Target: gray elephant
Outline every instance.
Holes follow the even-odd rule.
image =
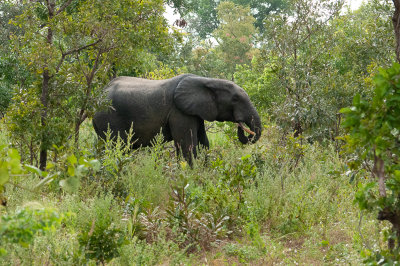
[[[183,74],[170,79],[162,80],[152,80],[130,77],[118,77],[111,81],[106,88],[106,93],[112,104],[109,110],[98,111],[93,118],[93,126],[98,136],[104,139],[108,128],[112,131],[111,138],[119,135],[126,141],[127,134],[132,126],[135,142],[132,148],[137,148],[141,146],[149,146],[156,135],[161,131],[165,141],[174,140],[178,155],[181,151],[185,159],[192,165],[192,155],[196,158],[196,149],[200,144],[207,148],[209,144],[204,125],[204,120],[211,121],[230,121],[238,123],[238,138],[243,144],[256,142],[260,137],[262,129],[260,117],[245,91],[233,82],[226,80],[200,77],[192,74]],[[243,131],[249,132],[247,137]],[[244,123],[251,129],[245,128]]]

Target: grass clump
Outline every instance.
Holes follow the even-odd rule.
[[[17,246],[14,251],[2,256],[0,260],[22,264],[33,261],[33,265],[47,263],[71,265],[94,264],[122,265],[131,264],[137,265],[218,263],[227,264],[243,263],[256,264],[359,264],[362,260],[360,252],[368,247],[380,247],[381,231],[386,225],[376,223],[373,216],[363,214],[360,224],[360,213],[353,203],[357,180],[352,180],[344,174],[347,167],[331,145],[307,144],[301,139],[289,136],[282,138],[279,129],[272,125],[265,128],[263,136],[256,144],[248,146],[235,143],[229,133],[214,132],[213,141],[210,150],[199,150],[199,157],[192,168],[175,156],[171,143],[164,143],[160,137],[155,140],[154,147],[132,151],[126,146],[105,143],[103,150],[95,148],[96,142],[87,131],[80,136],[89,142],[81,144],[79,154],[67,149],[60,149],[54,168],[47,171],[62,171],[58,177],[39,187],[37,191],[31,189],[41,180],[31,175],[20,177],[18,184],[23,182],[30,192],[21,187],[8,186],[5,194],[8,199],[8,207],[2,211],[2,215],[11,215],[28,201],[38,200],[44,206],[54,206],[60,214],[69,213],[60,226],[45,234],[34,234],[28,247]],[[79,179],[78,187],[70,190],[63,189],[59,182],[71,177],[68,173],[68,167],[80,174],[72,176]]]

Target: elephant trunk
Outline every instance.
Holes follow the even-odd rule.
[[[258,114],[254,108],[254,110],[248,118],[244,121],[243,121],[249,128],[250,129],[246,129],[243,124],[239,122],[237,134],[238,134],[238,138],[241,143],[246,144],[250,142],[250,143],[254,143],[260,138],[262,129],[261,120]],[[250,134],[248,136],[245,135],[244,131],[245,131]]]

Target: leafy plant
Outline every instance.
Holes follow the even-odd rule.
[[[9,214],[3,215],[0,219],[0,256],[7,254],[6,245],[9,244],[17,244],[23,247],[28,247],[33,241],[36,234],[43,233],[55,230],[69,214],[59,214],[56,210],[49,208],[42,208],[36,209],[25,207],[15,212],[15,214]]]
[[[21,166],[20,160],[20,156],[17,150],[13,149],[8,149],[6,153],[7,155],[3,157],[3,155],[0,161],[0,194],[3,193],[4,189],[4,185],[9,181],[12,175],[20,174],[23,170]],[[0,153],[4,153],[3,151],[5,147],[6,146],[0,146]]]
[[[226,237],[229,232],[225,229],[226,222],[231,218],[228,216],[222,215],[218,212],[214,213],[206,212],[202,212],[200,208],[200,202],[195,199],[190,191],[190,185],[185,177],[180,176],[178,181],[172,186],[172,191],[169,205],[167,210],[169,226],[174,230],[178,237],[180,235],[183,237],[180,244],[188,251],[194,251],[199,244],[202,249],[209,249],[211,245],[221,239]]]
[[[134,158],[134,152],[131,148],[135,141],[134,142],[133,135],[134,137],[132,126],[127,134],[125,142],[119,134],[117,138],[112,138],[112,134],[110,128],[106,133],[106,139],[101,139],[101,147],[103,154],[103,160],[102,164],[106,173],[111,175],[114,178],[120,174],[124,166]]]
[[[346,115],[342,126],[349,132],[345,137],[347,152],[352,155],[348,163],[349,167],[355,171],[363,169],[366,176],[365,182],[361,182],[355,199],[361,210],[378,211],[378,220],[388,220],[393,226],[392,230],[393,234],[389,235],[388,240],[389,253],[397,259],[399,255],[400,245],[400,168],[399,160],[400,150],[400,64],[395,63],[389,68],[380,70],[373,80],[375,88],[372,99],[368,101],[357,95],[353,98],[353,106],[344,108],[340,111]]]
[[[246,155],[241,157],[238,163],[233,165],[222,160],[218,158],[212,163],[212,167],[222,174],[222,182],[230,192],[233,196],[237,198],[237,208],[239,209],[244,202],[243,193],[246,188],[252,183],[257,173],[257,167],[253,164],[251,155]]]
[[[101,196],[91,203],[90,209],[85,211],[90,213],[82,213],[82,209],[78,214],[78,220],[79,230],[78,239],[81,250],[87,260],[92,259],[100,263],[104,264],[114,258],[119,256],[119,248],[126,243],[126,238],[125,233],[122,229],[118,227],[118,219],[120,219],[118,211],[112,207],[115,202],[111,196]]]

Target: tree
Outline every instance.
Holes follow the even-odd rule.
[[[111,1],[87,0],[83,1],[73,0],[59,1],[47,0],[45,1],[28,1],[23,4],[23,14],[14,19],[15,24],[22,28],[24,34],[13,39],[14,51],[18,52],[19,60],[25,64],[34,78],[33,83],[27,88],[20,87],[15,99],[19,103],[13,107],[8,118],[13,122],[10,127],[11,131],[24,138],[31,138],[25,142],[32,144],[29,150],[34,151],[33,147],[37,142],[40,146],[39,165],[42,170],[46,167],[48,151],[53,145],[62,146],[73,131],[77,142],[80,124],[92,113],[103,86],[120,69],[126,69],[128,65],[134,66],[142,61],[137,57],[147,52],[157,52],[162,46],[167,51],[171,40],[165,20],[162,16],[164,9],[162,0],[139,1],[134,0]],[[31,128],[27,137],[26,127]],[[25,116],[31,116],[28,122]],[[39,125],[34,123],[40,119]]]
[[[188,26],[202,39],[208,38],[214,30],[218,28],[220,21],[217,12],[217,6],[228,0],[217,1],[215,0],[169,0],[168,3],[178,10],[181,16],[185,18],[188,22]],[[262,33],[264,29],[264,21],[270,13],[279,12],[286,9],[287,4],[285,0],[267,0],[269,1],[261,0],[229,0],[232,2],[243,7],[249,7],[254,15],[255,19],[253,22],[255,27]]]
[[[334,31],[328,22],[338,16],[343,6],[343,0],[331,1],[324,0],[316,1],[295,0],[291,2],[288,13],[272,15],[266,22],[263,38],[264,43],[263,56],[269,65],[273,65],[274,71],[279,78],[281,85],[285,91],[285,101],[275,112],[279,122],[293,130],[295,136],[302,135],[305,130],[314,126],[326,124],[321,118],[328,120],[335,120],[335,117],[325,117],[326,111],[322,108],[330,106],[323,94],[323,90],[329,86],[325,81],[332,76],[329,68],[330,52],[334,43]]]
[[[342,126],[347,130],[347,134],[344,138],[347,151],[351,156],[348,162],[350,169],[354,170],[354,175],[358,173],[367,176],[364,182],[360,182],[355,200],[362,211],[377,212],[377,218],[381,221],[388,220],[392,225],[391,232],[386,237],[388,244],[388,250],[380,250],[374,254],[367,252],[369,256],[365,262],[372,264],[396,264],[400,259],[400,167],[399,163],[400,149],[399,139],[400,125],[400,85],[399,81],[400,69],[400,63],[394,63],[390,68],[380,68],[378,73],[373,77],[374,92],[369,99],[358,94],[354,97],[352,106],[340,110],[346,116]],[[396,59],[400,62],[400,2],[394,0],[394,13],[392,19],[396,42],[395,49]],[[376,0],[374,4],[381,7],[389,7],[390,4]]]
[[[395,9],[393,14],[392,21],[394,29],[396,41],[396,51],[395,49],[396,54],[396,58],[399,63],[400,61],[400,1],[398,0],[393,0],[394,5]]]
[[[217,41],[219,45],[216,49],[219,53],[225,64],[225,76],[233,80],[233,74],[236,68],[236,65],[249,64],[252,58],[251,49],[253,45],[253,39],[256,32],[254,25],[255,18],[250,13],[250,7],[243,7],[230,2],[223,2],[217,7],[218,16],[220,23],[219,27],[213,32],[213,36]]]
[[[399,251],[400,245],[400,167],[399,163],[400,149],[399,137],[400,127],[400,84],[398,78],[400,74],[400,64],[396,63],[388,69],[380,69],[378,74],[374,78],[374,91],[372,99],[368,100],[358,94],[354,97],[352,106],[340,110],[346,115],[343,126],[349,134],[345,136],[347,152],[352,155],[348,163],[351,169],[368,176],[365,182],[360,183],[356,196],[356,200],[361,210],[372,212],[378,211],[378,220],[388,220],[392,225],[392,234],[388,238],[389,253],[378,254],[376,258],[381,262],[392,263],[400,259]]]
[[[191,53],[187,57],[187,68],[189,73],[191,73],[206,77],[221,78],[225,78],[224,70],[225,66],[223,59],[219,55],[214,44],[210,41],[203,41],[196,47],[192,46]]]
[[[334,57],[333,62],[340,75],[344,75],[351,72],[355,76],[362,74],[363,78],[371,72],[369,69],[375,65],[389,67],[394,59],[393,54],[393,48],[395,44],[395,40],[393,37],[393,26],[388,18],[392,13],[392,4],[387,1],[373,0],[361,5],[358,10],[348,12],[332,21],[332,26],[336,29],[335,36]],[[363,86],[362,83],[357,86]]]
[[[11,101],[13,86],[17,84],[21,85],[26,84],[29,77],[24,66],[20,65],[17,60],[16,55],[11,48],[10,38],[12,34],[20,35],[23,32],[17,27],[9,23],[10,19],[18,15],[22,12],[21,5],[10,0],[7,0],[0,2],[0,118],[4,114]]]

